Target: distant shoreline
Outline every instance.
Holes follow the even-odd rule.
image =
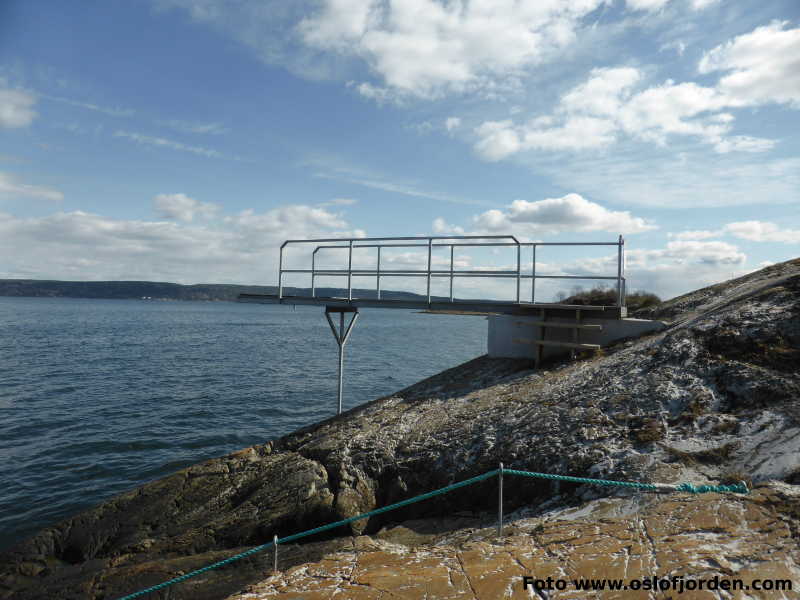
[[[165,282],[131,281],[77,281],[14,279],[0,279],[0,297],[35,297],[58,298],[107,299],[119,299],[153,301],[218,301],[235,302],[241,293],[273,295],[277,293],[277,286],[267,286],[232,284],[192,284],[188,285]],[[406,292],[387,291],[382,292],[383,297],[391,299],[417,299],[422,296]],[[331,297],[345,295],[348,291],[340,288],[319,288],[315,289],[320,296]],[[310,288],[284,287],[284,295],[310,295]],[[353,293],[363,298],[375,296],[375,290],[354,289]]]

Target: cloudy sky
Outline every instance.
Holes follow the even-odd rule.
[[[286,238],[471,234],[508,234],[537,241],[613,241],[625,235],[629,287],[650,289],[666,297],[800,255],[800,2],[787,0],[236,0],[46,1],[3,0],[0,11],[0,278],[110,279],[269,284],[276,282],[277,247]],[[539,273],[608,273],[614,252],[601,248],[582,255],[553,248],[536,257]],[[458,253],[458,265],[475,266],[481,257]],[[414,261],[408,251],[386,259],[403,265]],[[494,265],[507,265],[507,257],[497,254]]]

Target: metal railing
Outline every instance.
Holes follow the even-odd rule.
[[[617,299],[616,307],[625,307],[626,284],[624,274],[624,240],[622,235],[614,242],[520,242],[512,235],[491,236],[445,236],[411,237],[339,238],[296,240],[286,240],[280,248],[278,283],[278,298],[283,299],[283,274],[310,274],[312,297],[316,297],[316,277],[347,277],[347,300],[353,300],[352,277],[375,277],[377,298],[381,300],[381,277],[425,277],[427,281],[426,302],[431,303],[431,282],[434,277],[449,278],[449,302],[456,302],[453,295],[454,278],[512,278],[516,280],[516,303],[529,303],[521,298],[521,280],[531,279],[531,304],[535,303],[536,279],[580,279],[616,281]],[[536,249],[543,246],[617,246],[617,274],[613,276],[583,275],[536,275]],[[516,247],[516,270],[454,270],[454,249],[458,247]],[[399,269],[381,269],[382,248],[418,248],[427,249],[427,268],[423,270]],[[312,252],[311,269],[283,269],[285,247],[291,244],[324,244],[336,242],[334,245],[318,245]],[[318,269],[316,265],[317,252],[324,249],[348,249],[347,269]],[[372,248],[377,249],[376,269],[353,269],[353,249]],[[450,247],[450,269],[432,269],[433,248]],[[522,247],[530,247],[532,251],[530,275],[522,272]],[[512,240],[508,241],[487,242],[479,240]]]

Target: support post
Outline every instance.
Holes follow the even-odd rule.
[[[282,267],[283,259],[283,253],[286,242],[285,242],[280,247],[279,262],[279,266],[278,289],[278,294],[279,302],[282,298],[282,292],[283,288],[282,279],[283,271]]]
[[[325,315],[338,345],[338,391],[337,395],[338,405],[338,410],[337,414],[341,414],[342,410],[343,380],[344,354],[344,348],[350,336],[353,327],[359,315],[357,308],[326,306]],[[330,314],[339,312],[340,316],[339,330],[338,333]],[[344,315],[345,312],[354,313],[351,319],[345,330]]]
[[[450,244],[450,290],[450,302],[454,302],[453,293],[454,266],[454,245]]]
[[[430,307],[431,300],[431,275],[432,253],[432,239],[428,237],[428,247],[427,270],[427,302]]]
[[[273,568],[273,572],[276,573],[278,572],[278,536],[274,534],[273,541],[274,554]]]
[[[521,247],[519,243],[517,243],[517,265],[516,272],[516,302],[519,303],[520,301],[520,294],[521,272]]]
[[[502,462],[500,462],[499,467],[499,473],[498,477],[499,481],[498,492],[498,526],[497,531],[500,538],[503,534],[503,471],[504,467]]]
[[[617,301],[617,307],[623,307],[622,276],[623,243],[624,244],[623,236],[620,233],[618,244],[618,260],[617,283],[617,292],[618,296]]]
[[[348,301],[352,300],[352,261],[353,245],[353,241],[351,238],[349,241],[348,268]]]
[[[376,281],[377,299],[380,300],[381,298],[380,278],[381,256],[381,247],[380,244],[377,248],[377,262],[376,277]]]
[[[532,281],[531,304],[535,303],[535,291],[536,269],[536,246],[535,242],[532,246]]]
[[[312,298],[315,297],[315,279],[316,275],[315,270],[315,262],[316,254],[319,249],[320,248],[316,248],[312,253],[312,263],[311,286],[311,292]]]

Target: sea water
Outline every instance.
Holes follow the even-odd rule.
[[[337,346],[321,308],[208,302],[199,302],[0,297],[0,549],[6,548],[41,529],[143,483],[164,476],[183,467],[271,439],[336,414]],[[363,309],[345,350],[344,409],[396,391],[426,377],[486,352],[486,320],[478,316],[424,314],[410,310]]]

